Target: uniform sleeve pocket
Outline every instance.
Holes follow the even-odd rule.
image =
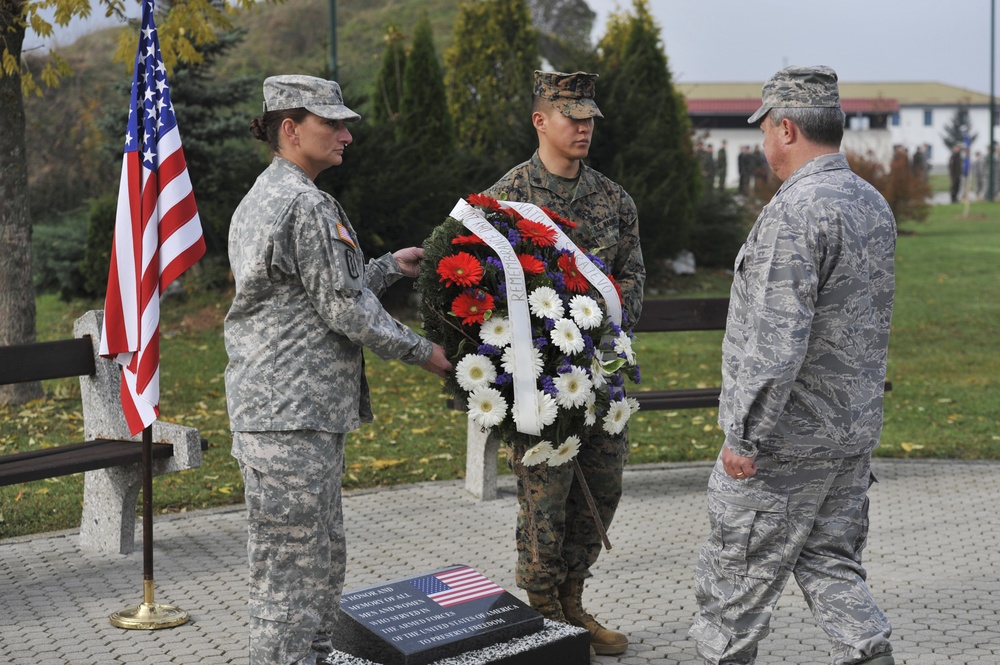
[[[720,560],[724,572],[729,575],[771,580],[777,576],[782,561],[787,538],[787,496],[774,494],[762,494],[758,491],[754,496],[731,493],[718,493],[714,500],[718,504],[713,508],[719,511],[718,525],[721,530],[720,538],[722,545]]]

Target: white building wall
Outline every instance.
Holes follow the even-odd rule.
[[[936,171],[946,170],[950,153],[943,140],[947,127],[952,123],[957,107],[953,106],[909,106],[900,108],[898,125],[890,125],[889,130],[892,135],[892,142],[906,147],[912,155],[917,146],[927,144],[931,146],[930,164]],[[973,107],[969,109],[970,133],[978,135],[971,147],[973,154],[978,151],[986,153],[989,141],[989,107]],[[931,111],[931,125],[925,125],[925,110]],[[1000,126],[994,128],[994,139],[1000,142]]]

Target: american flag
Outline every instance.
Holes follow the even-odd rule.
[[[138,434],[159,416],[159,298],[166,287],[205,253],[205,243],[177,126],[153,17],[153,1],[143,2],[143,15],[132,90],[105,308],[100,354],[122,364],[121,400],[124,414],[132,435]]]
[[[442,607],[447,607],[486,597],[502,594],[506,591],[470,567],[463,566],[436,573],[410,581],[414,586]]]

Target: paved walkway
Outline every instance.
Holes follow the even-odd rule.
[[[142,555],[94,555],[79,552],[77,532],[68,531],[0,541],[0,663],[24,664],[176,663],[186,665],[246,662],[244,515],[240,507],[156,518],[155,531],[156,602],[180,606],[192,617],[184,626],[156,631],[121,630],[110,625],[108,615],[142,601]],[[866,562],[875,594],[893,621],[898,664],[1000,663],[1000,463],[876,460],[874,469],[881,482],[872,489],[872,528]],[[610,535],[615,548],[601,557],[586,596],[590,608],[610,625],[627,629],[633,644],[624,656],[599,658],[599,663],[636,665],[692,664],[700,662],[685,634],[695,611],[691,580],[697,550],[706,533],[704,493],[710,466],[706,464],[631,466],[625,477],[625,497]],[[502,499],[478,503],[465,493],[460,482],[436,482],[347,494],[344,501],[349,542],[348,590],[460,563],[469,564],[523,599],[512,580],[514,501],[511,477],[501,478]],[[774,615],[771,635],[762,646],[760,663],[819,664],[827,662],[825,636],[814,626],[799,590],[790,584]]]

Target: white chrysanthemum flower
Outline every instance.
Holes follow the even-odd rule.
[[[561,299],[556,291],[550,287],[537,287],[530,295],[528,299],[530,310],[536,317],[557,320],[563,318],[564,312],[564,307]]]
[[[501,359],[501,365],[505,373],[513,374],[516,364],[514,358],[514,354],[513,347],[507,347],[503,352]],[[541,376],[543,368],[543,357],[540,349],[532,347],[531,351],[533,375],[533,378],[537,379]]]
[[[573,319],[581,329],[592,329],[601,325],[604,317],[602,312],[597,302],[593,298],[580,294],[573,296],[569,303],[570,313]]]
[[[640,410],[640,404],[638,399],[631,397],[625,399],[629,405],[632,416]]]
[[[555,326],[550,333],[550,337],[563,354],[570,355],[576,354],[583,351],[585,346],[583,336],[578,326],[570,319],[561,319],[555,322]]]
[[[587,395],[591,393],[591,381],[586,371],[579,367],[574,366],[570,371],[556,376],[553,382],[558,392],[555,398],[558,405],[564,408],[574,408],[583,405],[586,401]]]
[[[498,390],[488,387],[481,387],[474,390],[468,397],[468,415],[479,425],[486,428],[493,427],[502,422],[507,413],[508,405]]]
[[[521,462],[524,466],[534,466],[548,461],[551,457],[554,451],[551,445],[548,441],[543,441],[530,448],[524,453]]]
[[[558,413],[558,405],[553,397],[542,391],[537,391],[537,419],[539,427],[545,427],[552,424],[556,420]],[[515,423],[521,425],[517,408],[513,412]]]
[[[632,343],[626,332],[622,331],[614,340],[614,349],[615,353],[624,355],[629,364],[635,364],[636,358],[635,354],[632,348]]]
[[[580,438],[572,434],[556,449],[551,453],[548,460],[550,464],[556,466],[561,465],[573,459],[578,454],[580,447]]]
[[[497,375],[495,366],[490,358],[477,354],[468,354],[457,363],[455,370],[457,382],[466,392],[471,392],[477,388],[489,386],[495,380]]]
[[[590,426],[596,424],[598,415],[597,410],[596,397],[595,393],[591,392],[587,396],[584,404],[585,408],[584,421],[585,425]]]
[[[610,402],[608,411],[603,420],[603,429],[610,434],[618,434],[624,429],[631,415],[631,409],[627,401],[623,400]]]
[[[480,332],[480,338],[485,343],[499,348],[503,348],[511,343],[512,335],[512,331],[509,320],[505,317],[499,316],[493,316],[482,324]]]

